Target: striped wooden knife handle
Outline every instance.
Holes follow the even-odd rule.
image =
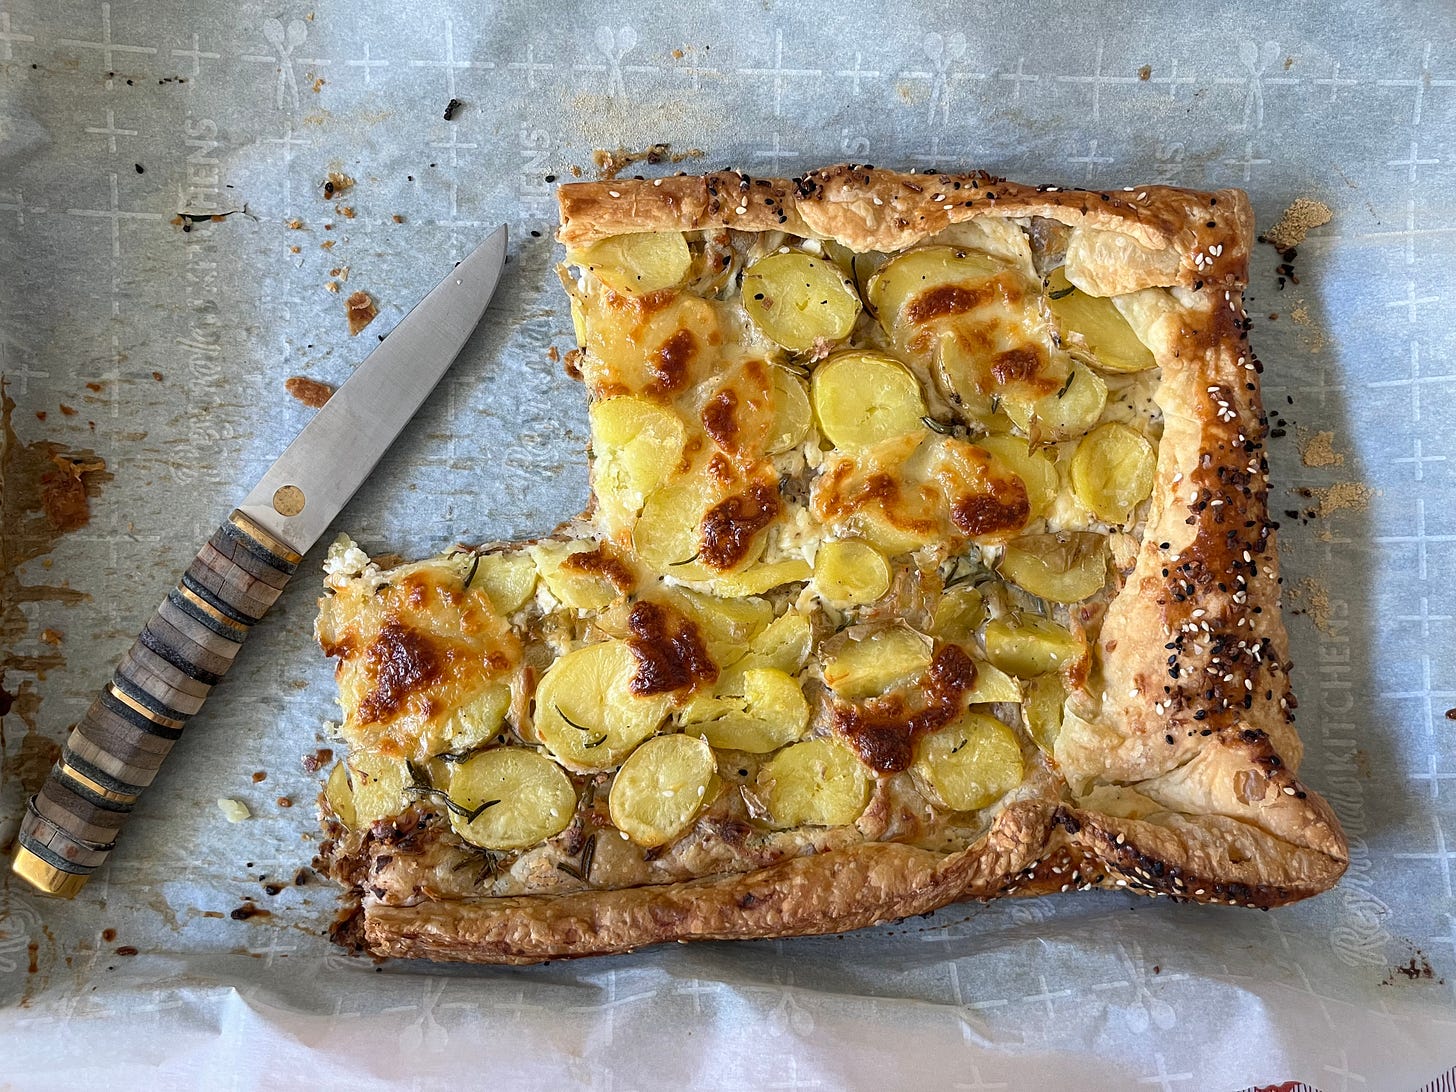
[[[46,894],[73,897],[113,848],[119,830],[191,718],[233,663],[246,635],[276,601],[302,558],[236,510],[216,531],[143,628],[104,689],[71,733],[42,790],[29,800],[19,831],[14,871]]]

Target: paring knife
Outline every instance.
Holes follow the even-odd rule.
[[[29,800],[19,831],[13,871],[44,893],[72,898],[112,850],[118,831],[183,730],[234,661],[244,639],[280,595],[298,564],[361,484],[454,361],[482,317],[500,279],[506,253],[507,229],[502,225],[408,313],[327,402],[210,539],[149,620],[100,695],[73,730],[41,791]]]

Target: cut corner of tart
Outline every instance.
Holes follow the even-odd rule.
[[[623,951],[660,941],[784,936],[845,931],[967,900],[1101,887],[1267,909],[1329,889],[1345,869],[1348,846],[1330,807],[1302,783],[1263,444],[1266,427],[1242,301],[1253,222],[1244,194],[1147,187],[1102,193],[1016,185],[981,173],[907,174],[843,164],[788,181],[726,173],[560,186],[562,277],[580,349],[572,361],[589,401],[592,506],[548,539],[450,551],[425,561],[383,568],[345,538],[330,549],[316,635],[336,669],[348,755],[327,776],[323,862],[348,891],[342,941],[376,955],[513,963]]]

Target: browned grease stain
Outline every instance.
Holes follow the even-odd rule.
[[[74,604],[86,598],[83,592],[64,586],[22,584],[18,572],[25,563],[49,555],[59,537],[86,526],[90,517],[89,502],[112,477],[96,453],[45,440],[22,444],[12,429],[15,404],[0,381],[0,716],[16,715],[28,728],[21,749],[0,772],[0,779],[18,777],[29,793],[39,787],[58,747],[38,734],[36,718],[41,699],[34,682],[65,663],[59,642],[47,642],[44,651],[24,654],[14,651],[28,631],[29,621],[23,608],[26,603]],[[4,722],[0,719],[0,750],[4,749]],[[14,675],[31,676],[16,683]]]

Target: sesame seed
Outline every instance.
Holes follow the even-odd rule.
[[[609,191],[609,196],[613,198],[620,198],[621,196],[620,192],[613,190]]]
[[[1290,796],[1295,796],[1297,791],[1293,786],[1284,786],[1283,791],[1284,794]]]

